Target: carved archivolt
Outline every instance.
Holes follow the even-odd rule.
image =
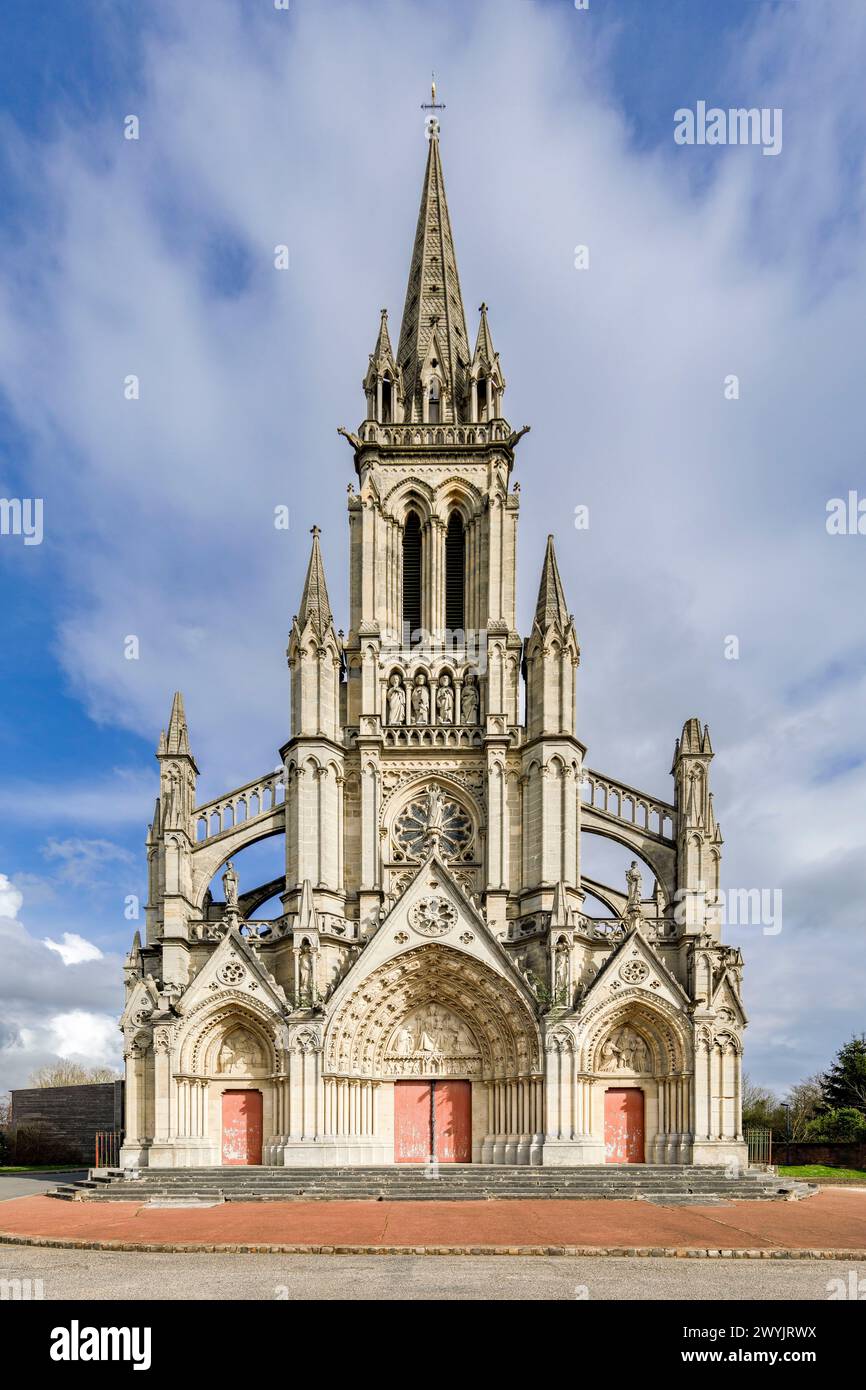
[[[581,1043],[582,1065],[585,1070],[603,1075],[612,1073],[665,1075],[689,1071],[691,1067],[690,1029],[687,1019],[664,1000],[635,991],[606,1002],[588,1016]]]
[[[325,1044],[326,1068],[330,1073],[366,1076],[392,1075],[396,1041],[401,1029],[414,1035],[410,1020],[422,1009],[440,1008],[443,1019],[452,1016],[463,1022],[471,1020],[471,1034],[476,1046],[471,1068],[467,1054],[463,1074],[509,1077],[537,1072],[539,1064],[540,1042],[536,1023],[520,995],[509,982],[478,960],[440,944],[429,944],[409,952],[377,969],[342,1005],[328,1026]]]
[[[257,1067],[271,1072],[279,1070],[278,1063],[287,1043],[286,1030],[264,1002],[236,991],[224,991],[210,1000],[203,1001],[187,1018],[180,1032],[177,1070],[185,1074],[202,1076],[240,1073],[234,1070],[230,1055],[232,1036],[239,1043],[238,1052],[258,1057]],[[225,1043],[229,1043],[229,1050],[221,1052]]]

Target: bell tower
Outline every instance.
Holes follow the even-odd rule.
[[[427,124],[428,149],[397,350],[394,354],[384,308],[363,384],[367,415],[355,434],[340,430],[352,445],[359,490],[349,487],[350,621],[344,648],[346,675],[346,723],[359,755],[359,832],[357,889],[362,915],[378,912],[397,884],[387,866],[388,854],[399,853],[382,818],[387,788],[401,778],[399,766],[440,778],[445,792],[463,785],[474,807],[459,805],[473,821],[472,871],[463,877],[503,922],[508,888],[505,761],[520,717],[521,638],[516,627],[516,552],[519,494],[509,487],[518,439],[503,416],[505,381],[494,346],[487,305],[480,306],[476,348],[470,346],[444,180],[435,92]]]

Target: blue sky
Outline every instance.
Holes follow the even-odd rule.
[[[286,633],[299,596],[312,521],[320,523],[332,602],[345,622],[348,449],[335,430],[362,417],[361,380],[382,304],[397,331],[426,148],[419,105],[435,67],[444,111],[442,150],[470,333],[484,297],[508,382],[507,416],[534,427],[519,456],[522,508],[519,585],[525,630],[548,530],[553,528],[582,647],[578,726],[593,765],[666,796],[672,741],[692,713],[710,721],[718,757],[713,769],[728,885],[784,889],[785,925],[779,936],[731,932],[748,953],[749,1071],[778,1088],[822,1067],[850,1031],[863,1029],[866,751],[866,624],[862,601],[866,537],[827,537],[825,501],[865,485],[861,396],[866,270],[863,229],[866,21],[857,0],[824,7],[756,0],[593,0],[585,13],[566,0],[479,0],[475,5],[295,0],[284,14],[268,0],[167,2],[6,0],[0,26],[0,494],[45,497],[45,543],[0,537],[5,678],[0,689],[0,909],[5,909],[0,1021],[0,1089],[58,1053],[112,1060],[128,894],[144,895],[142,840],[156,790],[153,748],[176,686],[183,688],[205,796],[269,768],[287,729]],[[784,151],[775,159],[750,148],[676,147],[672,112],[698,102],[784,108]],[[71,964],[42,943],[67,933],[103,953]],[[275,533],[269,519],[280,501],[291,506],[291,531]],[[272,271],[273,245],[290,245],[291,271]],[[589,533],[569,527],[577,503],[591,506]],[[575,244],[590,244],[591,271],[574,272]],[[142,139],[121,139],[126,114],[140,115]],[[140,374],[141,400],[123,400],[122,379]],[[726,373],[741,376],[741,400],[723,399]],[[140,660],[123,659],[125,635],[140,637]],[[721,655],[729,633],[741,638],[739,661]],[[269,849],[244,871],[271,876]]]

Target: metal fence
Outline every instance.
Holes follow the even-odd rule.
[[[764,1164],[768,1165],[772,1163],[772,1131],[768,1129],[750,1129],[745,1131],[745,1137],[748,1148],[748,1158],[750,1164]]]
[[[123,1136],[122,1131],[113,1130],[95,1132],[95,1168],[119,1167],[119,1155]]]

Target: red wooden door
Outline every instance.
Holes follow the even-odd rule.
[[[430,1158],[431,1117],[431,1089],[429,1081],[417,1081],[412,1080],[394,1082],[395,1162],[414,1163],[424,1163]]]
[[[262,1163],[263,1103],[262,1092],[255,1090],[223,1091],[222,1100],[222,1163],[227,1166],[248,1165],[257,1165]]]
[[[416,1081],[397,1081],[394,1086],[395,1148],[395,1162],[427,1163],[433,1151],[435,1125],[435,1154],[439,1162],[471,1162],[471,1083],[467,1081],[432,1080]]]
[[[644,1163],[644,1092],[632,1087],[608,1089],[605,1093],[605,1157],[607,1163]]]
[[[454,1081],[436,1081],[435,1086],[435,1117],[436,1157],[441,1162],[467,1163],[471,1161],[471,1082],[458,1080]]]

